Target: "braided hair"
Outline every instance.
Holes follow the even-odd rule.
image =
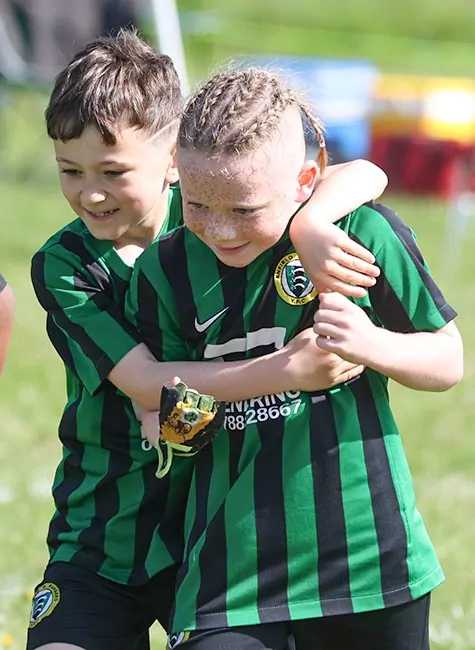
[[[252,67],[215,75],[191,98],[184,112],[179,130],[178,143],[181,148],[205,151],[208,155],[231,154],[245,154],[254,151],[264,142],[277,133],[284,113],[288,107],[295,106],[300,110],[302,118],[306,119],[315,133],[319,147],[317,160],[321,174],[324,172],[327,162],[327,152],[321,123],[313,114],[307,103],[275,74],[264,68]]]

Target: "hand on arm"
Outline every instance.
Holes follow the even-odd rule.
[[[455,324],[451,323],[434,332],[399,333],[378,327],[371,322],[364,310],[343,296],[335,293],[320,294],[320,307],[315,316],[314,332],[318,335],[317,344],[321,349],[337,354],[348,361],[366,366],[391,378],[401,384],[413,389],[437,392],[447,390],[460,381],[463,373],[463,349],[461,339]]]
[[[352,297],[363,297],[366,293],[365,288],[373,285],[380,271],[374,264],[374,256],[333,224],[368,201],[378,198],[384,190],[388,181],[386,174],[377,166],[367,160],[357,160],[327,168],[324,176],[315,189],[311,199],[295,216],[290,228],[290,236],[305,269],[316,288],[321,291],[327,290],[336,291]]]

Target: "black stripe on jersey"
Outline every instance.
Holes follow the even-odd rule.
[[[55,349],[59,355],[66,367],[75,373],[75,364],[73,355],[68,342],[68,338],[62,330],[58,328],[50,314],[47,314],[46,327],[47,334]]]
[[[181,331],[184,337],[196,350],[199,346],[199,341],[204,337],[195,330],[194,324],[197,313],[192,287],[188,273],[187,251],[185,237],[185,228],[183,227],[160,238],[158,242],[158,252],[160,263],[175,297],[175,303]]]
[[[243,314],[245,306],[245,294],[247,273],[246,268],[230,268],[217,259],[217,266],[221,281],[221,288],[223,296],[223,305],[231,308],[223,315],[220,325],[218,343],[226,342],[234,338],[243,338],[247,335],[244,326]],[[242,352],[236,352],[226,355],[226,362],[241,360],[247,356]]]
[[[364,454],[380,557],[381,583],[385,606],[389,607],[411,599],[410,591],[408,587],[409,577],[407,562],[407,536],[398,501],[380,422],[368,378],[364,373],[357,381],[351,382],[348,386],[354,395],[363,441]]]
[[[398,216],[394,211],[381,204],[372,202],[367,205],[381,215],[387,222],[404,247],[408,255],[414,263],[414,272],[418,274],[427,291],[432,298],[436,307],[441,310],[445,307],[448,311],[445,315],[447,321],[456,316],[456,312],[448,306],[444,297],[425,265],[424,259],[419,249],[411,230]],[[376,284],[368,290],[371,302],[383,325],[394,331],[405,333],[412,333],[416,331],[413,324],[383,273],[381,272]],[[350,233],[351,238],[364,246],[364,243]]]
[[[204,627],[206,627],[206,615],[213,614],[213,627],[227,627],[226,602],[226,592],[216,591],[216,584],[227,585],[227,562],[226,541],[225,508],[223,504],[208,526],[205,534],[206,540],[202,551],[199,557],[200,574],[202,578],[197,596],[197,609],[198,615],[197,626],[201,627],[199,621],[205,619]]]
[[[436,306],[440,309],[446,305],[446,301],[440,289],[430,274],[425,264],[424,259],[415,239],[412,230],[400,219],[396,213],[385,206],[380,204],[373,204],[371,207],[382,215],[389,224],[404,246],[409,256],[414,262],[415,268],[428,292],[431,296]]]
[[[216,596],[216,584],[227,585],[227,555],[225,509],[225,503],[223,503],[209,524],[205,533],[206,540],[199,558],[200,575],[205,577],[201,580],[197,598],[197,610],[200,614],[199,619],[211,612],[213,613],[213,627],[227,627],[226,604],[226,590]],[[233,474],[237,479],[237,464],[242,447],[243,436],[236,432],[229,434],[230,454],[230,464],[236,461],[236,469]],[[197,485],[209,486],[211,475],[211,465],[221,461],[215,456],[211,448],[207,458],[207,467],[210,471],[203,475],[201,469],[195,468],[195,473],[201,475],[197,480]],[[198,512],[202,510],[197,497],[196,512],[202,522],[201,532],[206,526],[207,511]],[[199,529],[194,528],[190,537],[190,548],[194,545]],[[233,458],[232,453],[236,450],[237,458]],[[236,448],[236,444],[238,437],[240,440]],[[198,459],[197,467],[202,460]],[[202,493],[197,490],[197,495]],[[209,576],[212,571],[213,577]]]
[[[60,238],[59,243],[64,248],[78,257],[82,266],[95,280],[101,292],[108,294],[112,297],[110,278],[105,270],[101,266],[96,259],[86,247],[83,237],[75,233],[69,231],[65,231]],[[83,286],[84,281],[79,275],[77,287],[89,295],[90,286]]]
[[[163,336],[160,328],[159,315],[159,298],[157,293],[151,283],[143,272],[137,273],[137,300],[138,308],[135,316],[141,336],[142,340],[146,342],[147,346],[157,360],[162,360],[163,356]]]
[[[270,269],[267,284],[261,293],[258,301],[254,301],[253,310],[251,314],[250,325],[250,331],[256,331],[265,328],[273,327],[275,322],[275,317],[277,302],[279,298],[274,283],[274,275],[275,269],[281,258],[287,254],[290,244],[287,239],[278,243],[273,251],[272,257],[269,261]],[[252,358],[263,356],[276,351],[274,345],[268,346],[261,346],[250,351],[248,356]]]
[[[0,274],[0,293],[2,292],[7,285],[7,282],[3,275]]]
[[[311,404],[310,421],[312,466],[318,546],[318,568],[319,590],[323,615],[331,615],[346,614],[353,611],[351,596],[347,541],[340,472],[339,442],[334,415],[330,399],[326,397]]]
[[[106,560],[107,556],[104,550],[106,539],[106,523],[111,520],[120,510],[120,497],[116,479],[127,474],[131,467],[132,461],[130,454],[130,422],[125,404],[128,399],[117,393],[115,388],[111,384],[107,384],[103,393],[102,414],[100,432],[101,448],[108,451],[108,468],[106,476],[94,487],[94,498],[95,508],[91,523],[83,529],[78,537],[78,541],[83,547],[88,549],[88,557],[99,566]]]
[[[200,450],[194,472],[194,477],[196,500],[196,506],[194,512],[194,519],[187,540],[187,549],[193,549],[201,536],[206,531],[208,520],[208,508],[209,488],[211,481],[213,470],[213,448],[211,443]],[[192,561],[187,553],[185,561],[179,571],[177,583],[179,588],[180,583],[180,576],[186,576],[189,569],[189,563]],[[199,556],[200,566],[200,574],[206,576],[206,580],[210,580],[210,565],[206,566]],[[219,553],[225,554],[225,545],[219,549]],[[222,582],[223,576],[219,575],[218,584],[227,584]],[[214,562],[215,556],[211,565],[213,568],[213,575],[215,575]],[[205,602],[198,592],[198,601]]]
[[[110,271],[112,286],[115,289],[116,299],[123,311],[125,306],[125,297],[130,285],[130,279],[125,279],[120,276],[111,268]]]
[[[178,562],[182,560],[182,556],[177,557],[176,541],[178,534],[176,530],[170,530],[171,537],[167,535],[170,525],[166,519],[165,513],[170,482],[169,475],[157,481],[156,474],[157,467],[155,463],[149,463],[141,470],[144,484],[144,498],[141,503],[136,517],[135,536],[135,548],[132,575],[134,584],[142,584],[150,578],[146,570],[146,560],[154,537],[157,533],[157,523],[160,522],[160,536],[174,560]],[[180,519],[180,539],[183,535],[182,528],[184,519]]]
[[[62,463],[63,471],[62,481],[53,489],[53,496],[57,512],[57,516],[51,521],[48,533],[47,543],[50,548],[55,549],[59,546],[58,540],[63,533],[69,533],[72,529],[68,521],[68,499],[71,494],[80,487],[85,477],[85,473],[82,467],[82,462],[84,451],[84,445],[76,439],[77,423],[77,410],[80,402],[79,398],[64,411],[59,427],[59,437],[63,445],[70,453]]]
[[[31,276],[34,287],[40,303],[47,312],[46,326],[47,334],[49,338],[60,357],[68,368],[75,374],[75,366],[74,359],[69,346],[67,336],[59,329],[49,311],[52,306],[50,301],[53,300],[56,308],[55,311],[61,309],[55,299],[53,294],[45,290],[46,281],[45,280],[45,253],[37,253],[32,260],[31,272]]]
[[[380,273],[375,284],[367,290],[371,303],[378,318],[382,324],[394,331],[405,333],[414,331],[414,327],[412,322],[403,305],[387,279],[382,269],[380,267]],[[352,233],[350,232],[349,237],[357,243],[365,247],[365,243]]]
[[[283,596],[287,594],[288,577],[287,539],[283,477],[283,457],[282,442],[285,426],[285,418],[259,423],[257,427],[263,444],[255,459],[254,466],[254,501],[256,528],[256,546],[258,573],[258,586],[257,603],[261,623],[287,620],[291,618],[287,602],[283,602]],[[270,548],[274,550],[273,554],[268,553]],[[264,444],[267,437],[269,444]]]

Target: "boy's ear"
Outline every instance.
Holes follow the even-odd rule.
[[[318,178],[319,171],[317,162],[313,160],[307,160],[302,167],[298,179],[298,192],[296,202],[302,203],[308,200],[311,196]]]
[[[177,160],[177,154],[176,156],[177,149],[175,143],[169,153],[169,162],[166,173],[166,181],[170,184],[176,183],[179,179],[178,175]]]

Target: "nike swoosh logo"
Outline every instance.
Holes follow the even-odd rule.
[[[200,333],[204,332],[206,330],[218,319],[226,312],[228,311],[229,307],[226,307],[202,323],[200,323],[196,317],[194,324],[196,330]]]

